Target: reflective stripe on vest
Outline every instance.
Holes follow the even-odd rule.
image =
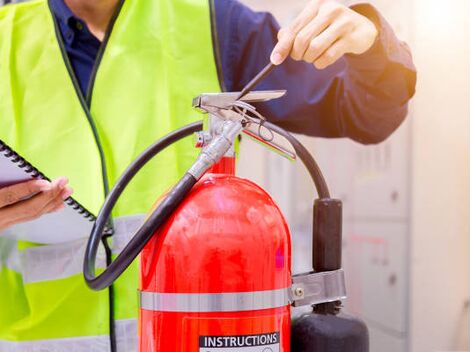
[[[110,343],[108,335],[100,335],[98,336],[77,337],[17,342],[11,341],[0,341],[0,352],[63,352],[67,351],[74,352],[110,352]],[[135,352],[138,350],[137,327],[137,319],[131,319],[129,320],[116,320],[117,352]]]
[[[54,245],[48,245],[29,248],[21,251],[22,272],[24,283],[34,283],[67,278],[76,275],[81,274],[83,269],[83,259],[87,243],[87,239],[72,242]],[[114,221],[115,234],[112,238],[112,248],[113,254],[119,254],[145,219],[145,215],[135,215],[137,216],[122,217]],[[106,268],[106,258],[104,248],[100,247],[97,257],[96,268]]]
[[[0,234],[0,270],[2,265],[9,269],[16,272],[21,272],[21,266],[20,255],[17,246],[17,241],[14,239],[6,238],[2,238]]]
[[[200,119],[201,115],[191,108],[192,98],[203,92],[218,92],[220,88],[214,56],[211,27],[211,9],[207,0],[125,0],[115,22],[92,78],[89,98],[85,99],[70,74],[71,69],[54,30],[56,24],[45,0],[37,0],[0,8],[0,137],[50,178],[67,176],[74,191],[74,197],[89,210],[96,214],[104,201],[104,173],[111,187],[135,156],[164,135],[182,126]],[[0,273],[2,288],[0,292],[0,339],[24,341],[104,335],[109,332],[108,291],[92,292],[87,288],[81,275],[67,276],[80,271],[78,255],[66,261],[49,262],[35,246],[20,252],[20,257],[49,263],[48,274],[45,265],[40,269],[31,268],[24,282],[16,271],[22,264],[14,252],[5,265],[12,269]],[[146,213],[156,198],[170,187],[184,172],[199,153],[188,139],[166,150],[149,163],[130,185],[113,213],[114,218]],[[114,285],[116,319],[135,318],[138,310],[137,289],[137,266],[135,262]],[[124,241],[115,238],[117,252]],[[69,254],[76,244],[69,244]],[[44,250],[49,256],[53,247]]]

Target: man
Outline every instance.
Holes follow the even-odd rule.
[[[414,93],[416,74],[407,45],[396,39],[391,28],[374,8],[364,4],[348,8],[333,0],[312,0],[292,24],[280,31],[272,15],[255,13],[234,0],[125,0],[39,0],[0,9],[0,137],[50,177],[59,177],[54,182],[33,181],[0,190],[0,229],[57,210],[71,193],[66,177],[75,191],[73,196],[94,213],[98,211],[109,188],[128,164],[148,145],[166,133],[200,118],[191,109],[191,99],[202,92],[239,90],[271,59],[278,67],[257,89],[288,89],[288,97],[259,106],[260,111],[274,122],[294,132],[323,137],[348,137],[362,143],[377,143],[389,136],[406,117],[408,101]],[[59,245],[39,245],[2,238],[0,244],[0,351],[136,351],[137,274],[135,265],[107,292],[92,292],[85,286],[81,273],[84,241],[67,242]],[[154,199],[187,169],[196,153],[189,143],[182,143],[158,158],[137,177],[114,212],[116,232],[106,256],[118,253]],[[165,179],[154,178],[156,174],[165,175]],[[22,201],[26,196],[38,193],[34,197]]]

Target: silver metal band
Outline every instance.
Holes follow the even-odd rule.
[[[140,305],[142,309],[153,311],[176,312],[229,312],[258,310],[276,308],[290,305],[289,296],[289,287],[284,289],[249,292],[223,293],[193,293],[189,294],[177,293],[162,293],[148,292],[144,291],[140,292]]]
[[[346,297],[346,291],[344,273],[345,272],[341,269],[333,271],[323,272],[312,272],[293,276],[292,281],[293,307],[330,302],[345,299]]]

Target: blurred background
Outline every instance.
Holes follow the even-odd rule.
[[[301,137],[318,159],[334,196],[344,201],[344,267],[346,272],[349,298],[345,303],[347,311],[363,318],[370,328],[371,352],[395,352],[470,351],[470,88],[468,82],[470,78],[470,0],[370,0],[391,23],[399,37],[410,45],[418,71],[418,87],[406,123],[387,141],[375,146],[363,146],[348,140],[330,140]],[[294,249],[294,272],[310,271],[311,226],[310,222],[314,195],[309,179],[301,166],[285,160],[245,139],[241,147],[239,174],[254,180],[267,189],[281,206],[291,227]],[[283,25],[289,23],[304,7],[306,0],[242,0],[254,9],[272,12]]]
[[[344,201],[344,252],[343,263],[347,276],[348,298],[345,303],[347,311],[361,317],[367,322],[371,337],[371,352],[470,351],[470,86],[470,0],[370,0],[390,22],[399,37],[410,45],[418,71],[418,87],[406,123],[387,141],[375,146],[363,146],[348,140],[302,139],[316,155],[329,183],[332,194]],[[295,272],[308,271],[310,263],[312,202],[315,196],[309,179],[300,165],[293,164],[245,139],[242,145],[239,173],[260,183],[273,195],[285,213],[293,235]],[[281,24],[287,24],[301,11],[307,0],[242,0],[254,9],[273,12]]]

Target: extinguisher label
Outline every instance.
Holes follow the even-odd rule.
[[[280,352],[280,336],[279,332],[253,335],[223,336],[199,336],[199,352],[233,352],[237,351],[250,352]]]

